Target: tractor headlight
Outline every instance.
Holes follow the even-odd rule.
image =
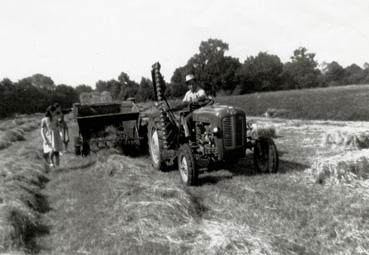
[[[215,135],[219,133],[219,128],[218,127],[214,127],[212,130],[213,134],[215,134]]]

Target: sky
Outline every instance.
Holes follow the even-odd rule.
[[[344,67],[354,63],[360,66],[369,61],[369,0],[363,0],[227,0],[104,0],[0,0],[0,79],[7,77],[14,82],[37,73],[41,73],[52,78],[56,84],[65,84],[74,86],[85,84],[94,87],[97,80],[117,79],[122,70],[138,82],[144,77],[150,78],[151,65],[157,61],[161,63],[164,79],[169,81],[175,69],[186,64],[187,60],[196,53],[201,42],[211,38],[217,38],[229,44],[228,55],[238,58],[242,64],[247,57],[256,55],[261,51],[278,55],[282,62],[287,62],[295,49],[301,46],[306,47],[309,52],[315,53],[318,63],[336,61]]]

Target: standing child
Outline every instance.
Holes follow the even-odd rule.
[[[43,149],[44,157],[46,161],[50,166],[50,167],[59,166],[59,152],[62,147],[62,145],[59,132],[57,128],[57,117],[59,114],[54,106],[49,106],[46,111],[45,117],[41,121],[41,135],[43,142]]]
[[[60,135],[62,141],[64,145],[64,149],[63,152],[67,152],[68,148],[69,138],[69,132],[67,124],[65,120],[64,119],[64,114],[60,114],[62,115],[58,117],[57,125]]]

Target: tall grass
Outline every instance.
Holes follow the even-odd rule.
[[[229,104],[243,108],[247,115],[256,116],[260,116],[269,111],[276,112],[281,117],[295,119],[312,119],[335,120],[356,120],[369,121],[369,85],[355,85],[349,86],[334,87],[311,89],[284,91],[269,92],[235,96],[225,96],[217,97],[215,101],[225,104]]]

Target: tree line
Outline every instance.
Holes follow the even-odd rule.
[[[300,47],[294,51],[288,62],[283,63],[278,56],[264,52],[260,52],[255,56],[249,56],[242,64],[238,58],[226,55],[230,45],[218,39],[209,39],[201,42],[197,53],[190,57],[185,65],[177,68],[167,83],[165,94],[169,98],[177,98],[183,96],[187,90],[184,80],[186,74],[193,73],[202,87],[211,95],[215,96],[216,94],[235,95],[257,92],[336,86],[351,84],[369,84],[369,63],[364,64],[363,68],[355,64],[343,67],[335,61],[328,63],[323,63],[319,66],[314,53],[309,52],[306,48]],[[0,117],[5,117],[15,113],[26,113],[43,112],[47,106],[54,102],[58,102],[62,107],[69,108],[73,103],[78,102],[80,93],[94,91],[110,91],[114,100],[125,100],[133,97],[139,102],[153,100],[153,94],[152,81],[144,76],[139,83],[131,79],[127,73],[123,72],[117,78],[106,81],[100,80],[96,82],[95,89],[87,85],[81,85],[74,87],[63,84],[55,85],[51,78],[41,74],[36,74],[18,81],[14,82],[6,78],[0,81]]]

